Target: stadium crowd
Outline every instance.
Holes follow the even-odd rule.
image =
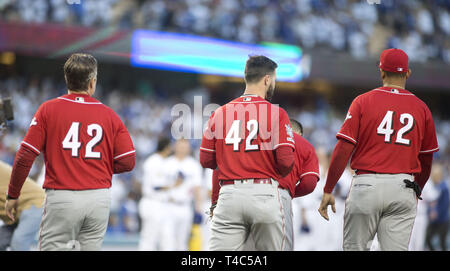
[[[137,153],[137,160],[135,170],[129,173],[117,177],[113,180],[111,217],[108,229],[108,234],[139,233],[140,229],[140,224],[138,203],[142,195],[141,184],[143,172],[143,162],[156,150],[158,138],[162,136],[171,137],[171,126],[174,119],[171,113],[173,106],[180,102],[180,98],[163,98],[154,93],[143,91],[127,92],[123,90],[101,91],[105,88],[99,81],[95,97],[112,108],[118,113],[129,130],[134,142]],[[304,128],[304,135],[315,147],[319,158],[322,180],[312,195],[298,201],[301,207],[297,210],[304,221],[297,224],[296,230],[300,237],[296,239],[301,243],[297,249],[314,250],[330,249],[330,236],[322,235],[323,244],[317,241],[318,236],[311,236],[309,232],[317,232],[317,228],[324,226],[324,220],[311,219],[306,223],[305,214],[320,218],[317,213],[321,192],[325,179],[328,160],[335,144],[335,135],[342,123],[347,108],[331,108],[327,106],[317,106],[314,110],[306,111],[299,108],[286,108],[287,112],[302,123]],[[2,134],[0,142],[0,160],[12,164],[21,140],[24,136],[34,113],[42,102],[66,93],[64,82],[47,77],[26,78],[19,76],[0,80],[0,95],[4,97],[11,96],[14,104],[15,120],[10,123],[10,128]],[[440,149],[436,156],[436,163],[440,164],[441,170],[439,178],[450,186],[450,120],[442,120],[439,116],[434,116]],[[350,169],[342,178],[347,179],[340,182],[342,186],[336,190],[341,200],[338,210],[343,211],[343,204],[351,179]],[[334,228],[325,232],[332,233],[337,233],[335,250],[340,248],[339,237],[342,233],[339,217],[343,214],[336,214]],[[30,175],[41,182],[43,177],[42,164],[42,157],[41,162],[34,165]],[[192,155],[197,159],[200,140],[193,139],[191,144],[194,151]],[[201,182],[206,191],[210,177],[205,177]],[[436,202],[432,199],[425,209],[429,208],[429,213]],[[197,94],[208,97],[206,90],[202,93],[197,90]],[[227,101],[203,101],[207,102],[223,103]],[[191,106],[189,99],[185,98],[185,103]],[[431,180],[427,186],[433,187]]]
[[[306,49],[318,50],[322,48],[324,52],[348,52],[356,58],[377,57],[383,48],[390,47],[401,48],[408,54],[411,60],[423,62],[434,58],[450,63],[450,2],[446,0],[381,0],[379,4],[368,4],[368,1],[356,0],[288,0],[282,1],[268,0],[138,0],[5,0],[0,2],[0,18],[5,20],[38,23],[47,23],[72,24],[96,27],[115,25],[125,29],[142,28],[195,34],[253,43],[264,41],[297,44]]]

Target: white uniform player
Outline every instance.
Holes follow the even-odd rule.
[[[339,250],[339,251],[343,250],[342,246],[343,242],[343,233],[342,231],[344,223],[344,218],[345,202],[351,186],[352,180],[352,173],[350,168],[348,167],[344,172],[341,177],[339,181],[339,187],[335,190],[335,194],[336,214],[333,214],[334,218],[329,220],[328,223],[332,225],[333,230],[334,234],[333,233],[332,247],[329,249],[335,250]],[[322,221],[327,222],[327,221],[322,219]],[[325,182],[322,183],[325,184]]]
[[[208,212],[211,206],[212,181],[213,170],[208,168],[204,170],[204,175],[202,187],[203,189],[203,193],[202,210],[205,211],[201,213],[203,217],[201,227],[202,231],[202,250],[204,251],[208,250],[209,246],[208,246],[211,233],[211,224]]]
[[[171,237],[166,245],[172,250],[184,251],[188,250],[188,246],[189,238],[193,222],[194,208],[193,204],[197,199],[202,179],[202,168],[199,162],[190,155],[190,143],[186,140],[177,140],[175,147],[175,154],[166,160],[165,168],[169,170],[168,174],[168,178],[173,185],[171,189],[167,191],[168,200],[164,208],[166,208],[165,216],[167,230]]]
[[[427,204],[434,201],[439,197],[439,193],[436,189],[432,184],[432,182],[428,181],[431,182],[427,185],[425,185],[421,196],[423,200],[418,201],[416,218],[414,224],[409,246],[409,251],[424,251],[425,245],[426,230],[428,223]]]
[[[168,174],[169,170],[166,166],[166,162],[167,158],[170,153],[170,141],[167,139],[163,139],[158,142],[158,152],[147,158],[143,165],[143,170],[142,191],[143,195],[139,205],[139,211],[142,222],[141,233],[139,245],[139,250],[170,250],[168,239],[169,241],[172,237],[170,236],[171,232],[166,227],[166,220],[169,214],[166,205],[168,198],[168,190],[170,185]]]
[[[317,251],[324,247],[326,240],[321,237],[321,227],[322,222],[317,214],[316,207],[319,200],[321,188],[323,190],[323,183],[319,181],[313,192],[307,197],[302,197],[294,199],[293,209],[294,217],[294,250],[307,251]],[[319,161],[319,171],[322,180],[326,176],[324,172],[324,168]],[[303,224],[308,226],[310,232],[300,232],[300,225]],[[321,159],[321,149],[319,148],[317,152],[318,157]]]
[[[349,170],[345,170],[339,181],[339,195],[336,196],[337,214],[331,213],[332,219],[327,222],[321,218],[317,211],[317,206],[320,202],[321,196],[325,182],[318,182],[316,189],[312,192],[310,197],[300,198],[296,198],[294,201],[294,250],[309,251],[329,251],[342,250],[342,233],[345,199],[351,185],[352,175]],[[302,223],[307,224],[310,232],[301,232],[300,229]],[[321,178],[325,179],[326,174],[324,173],[322,165],[320,168]],[[302,221],[302,216],[307,222]]]

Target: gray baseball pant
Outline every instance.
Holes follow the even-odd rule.
[[[364,174],[354,176],[350,192],[346,201],[344,219],[344,242],[343,246],[344,250],[369,250],[375,234],[377,235],[381,251],[403,250],[408,250],[408,246],[416,214],[417,204],[417,197],[413,189],[407,188],[403,180],[408,180],[413,181],[413,176],[406,174]]]
[[[108,224],[111,198],[109,189],[104,189],[82,190],[78,191],[72,190],[57,190],[47,189],[43,217],[41,222],[38,249],[44,251],[52,251],[89,250],[100,250]]]
[[[210,250],[215,251],[225,251],[248,250],[254,246],[255,250],[263,251],[274,250],[272,251],[292,250],[292,230],[292,211],[284,206],[290,206],[291,198],[289,194],[286,190],[278,188],[278,182],[272,179],[272,184],[254,184],[252,179],[243,182],[238,179],[235,184],[221,186],[218,202],[212,220],[210,244]],[[249,237],[253,242],[250,247],[245,245]]]

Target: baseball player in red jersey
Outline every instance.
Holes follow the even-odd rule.
[[[295,159],[294,166],[289,174],[279,180],[280,185],[287,188],[292,198],[301,197],[310,194],[314,189],[320,178],[318,159],[313,146],[304,138],[302,136],[301,129],[298,122],[293,119],[289,119],[294,132],[295,148],[296,146],[294,159]],[[219,178],[219,168],[213,171],[212,180],[212,186],[211,201],[213,205],[217,203],[219,195],[220,185]]]
[[[312,193],[317,183],[320,178],[318,160],[314,148],[307,140],[302,137],[302,131],[301,124],[297,121],[293,119],[289,119],[294,133],[295,147],[295,160],[293,168],[289,174],[279,180],[280,187],[286,187],[289,193],[290,197],[282,197],[282,204],[285,215],[286,233],[286,250],[293,250],[294,239],[292,209],[292,198],[305,196]],[[217,203],[219,195],[220,186],[219,177],[219,170],[217,169],[213,171],[212,180],[212,188],[211,201],[213,205]],[[255,248],[253,239],[249,236],[245,245],[245,250],[254,250]],[[214,207],[210,211],[211,218],[213,215]]]
[[[351,167],[356,171],[346,203],[344,219],[344,250],[368,250],[376,233],[382,250],[407,250],[411,232],[416,214],[417,199],[429,176],[434,152],[438,151],[438,147],[433,119],[430,111],[424,102],[405,89],[406,80],[412,74],[408,67],[408,56],[400,49],[389,49],[382,52],[380,59],[380,69],[383,86],[358,96],[351,104],[345,121],[337,136],[338,142],[332,155],[323,197],[319,210],[320,214],[328,221],[327,206],[332,204],[332,209],[335,213],[334,199],[331,193],[351,156]]]
[[[265,56],[251,56],[246,63],[245,74],[246,88],[243,95],[216,110],[211,116],[203,136],[200,151],[200,162],[204,168],[220,169],[219,178],[221,187],[219,198],[212,221],[212,230],[210,242],[210,250],[241,250],[250,233],[253,237],[257,250],[286,250],[286,230],[285,215],[282,204],[283,198],[290,198],[289,191],[277,181],[289,173],[293,165],[295,144],[294,137],[287,113],[283,109],[268,102],[274,93],[277,64]]]
[[[283,178],[283,182],[286,182],[289,187],[290,193],[293,198],[305,196],[313,192],[319,179],[320,179],[318,159],[313,146],[303,136],[302,125],[294,119],[289,119],[294,133],[294,137],[296,149],[295,154],[295,165],[289,175]]]
[[[68,250],[72,249],[91,250],[100,250],[109,218],[110,198],[109,190],[113,173],[119,173],[132,170],[135,162],[135,152],[131,138],[126,128],[115,112],[92,97],[96,88],[97,61],[89,54],[74,54],[65,62],[64,71],[69,94],[45,102],[40,106],[31,122],[30,127],[16,155],[10,181],[6,205],[7,211],[11,216],[17,206],[22,186],[36,157],[42,152],[44,156],[46,172],[43,186],[46,190],[46,200],[40,229],[39,250]]]

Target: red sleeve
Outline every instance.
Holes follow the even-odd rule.
[[[134,168],[135,164],[136,156],[134,152],[132,155],[125,156],[121,158],[114,160],[114,174],[117,174],[130,171]]]
[[[37,156],[35,152],[21,146],[16,154],[15,159],[13,166],[8,189],[8,195],[13,198],[18,198],[20,194],[21,189],[28,175],[34,161]]]
[[[337,143],[333,152],[331,159],[324,191],[326,193],[331,193],[333,190],[336,184],[340,178],[346,167],[352,153],[355,147],[353,144],[346,140],[339,139]]]
[[[207,126],[203,134],[201,144],[200,151],[207,152],[211,153],[215,155],[216,149],[215,144],[216,146],[215,126],[215,113],[213,113],[209,119],[208,122]]]
[[[290,173],[293,167],[295,162],[294,151],[291,146],[281,146],[276,149],[275,156],[277,168],[280,173],[282,177],[284,177]]]
[[[300,178],[310,175],[316,176],[319,180],[320,179],[319,168],[319,164],[317,155],[316,155],[314,147],[308,142],[304,139],[302,140],[306,143],[302,145],[303,149],[301,150],[302,166],[300,172]],[[298,139],[301,140],[302,138]],[[296,140],[297,142],[297,137]]]
[[[116,160],[121,158],[127,156],[135,155],[135,151],[133,143],[129,133],[127,129],[119,117],[116,115],[117,119],[116,122],[118,123],[118,127],[114,138],[114,150],[113,159]]]
[[[45,108],[45,103],[39,107],[39,108],[32,119],[27,133],[21,144],[21,145],[26,147],[30,150],[34,152],[35,154],[39,155],[41,151],[45,146],[46,138],[46,127]]]
[[[200,162],[203,168],[209,168],[213,169],[213,170],[217,168],[216,157],[216,149],[215,144],[216,146],[215,125],[215,118],[216,114],[214,112],[209,119],[207,126],[203,134],[202,139],[199,156]]]
[[[415,177],[415,182],[419,185],[422,190],[429,178],[431,170],[432,165],[433,155],[432,153],[425,153],[423,154],[419,154],[419,158],[421,165],[421,172],[417,175]]]
[[[213,171],[212,180],[212,186],[211,203],[213,204],[217,203],[219,195],[220,189],[219,178],[218,180],[219,173],[219,169],[217,169]]]
[[[272,142],[273,142],[273,149],[276,149],[281,146],[287,146],[295,150],[295,143],[293,131],[290,122],[288,115],[284,109],[280,108],[277,110],[278,114],[272,114],[272,121],[277,125],[275,129]]]
[[[301,178],[301,179],[300,183],[296,186],[295,191],[294,198],[297,197],[299,197],[307,195],[313,192],[319,179],[317,176],[313,175],[306,175],[305,177]]]
[[[217,168],[217,165],[215,152],[211,152],[205,151],[201,149],[200,152],[199,156],[200,164],[201,164],[203,168],[209,168],[213,169],[213,170]]]
[[[358,96],[352,103],[349,109],[345,119],[344,123],[339,131],[336,136],[339,139],[344,139],[354,144],[356,144],[358,140],[361,115],[361,113],[360,98]]]
[[[433,120],[431,113],[427,107],[426,110],[425,129],[423,139],[421,145],[420,153],[431,153],[436,152],[439,150],[437,140],[434,121]]]

